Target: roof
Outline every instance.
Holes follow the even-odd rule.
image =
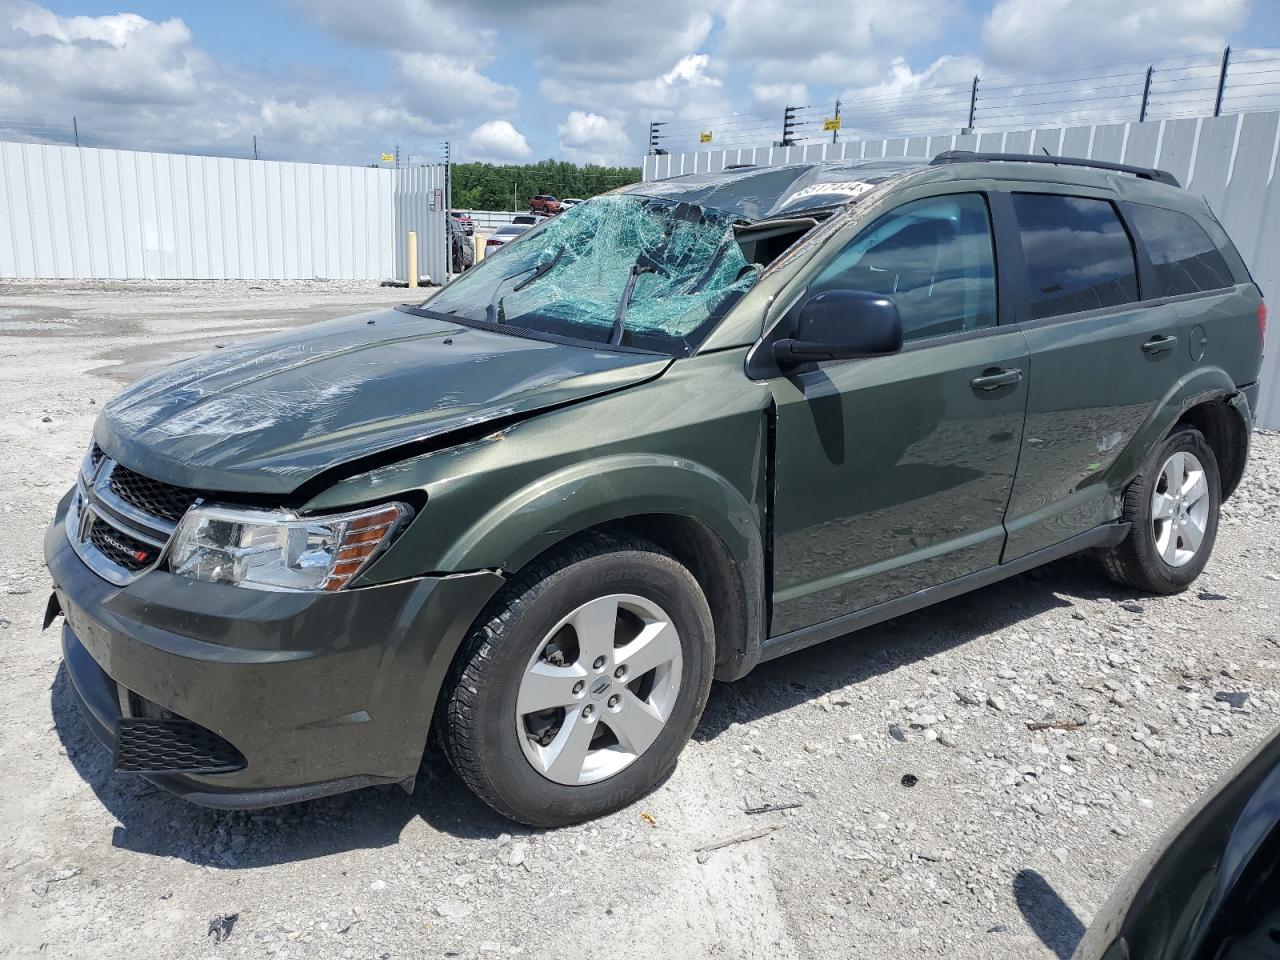
[[[667,180],[638,183],[622,188],[621,192],[714,208],[754,221],[849,202],[879,184],[926,166],[927,160],[879,159],[814,162],[771,166],[729,168],[722,171],[699,173]]]
[[[1115,164],[1036,156],[975,154],[952,152],[936,163],[923,159],[838,160],[770,166],[746,166],[630,185],[619,192],[689,203],[722,210],[752,222],[850,202],[876,186],[914,173],[936,181],[983,178],[1013,181],[1096,185],[1101,180],[1129,199],[1155,199],[1174,208],[1195,205],[1193,198],[1166,172]]]

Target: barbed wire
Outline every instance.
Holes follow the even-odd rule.
[[[650,127],[650,148],[667,152],[726,149],[901,135],[927,135],[971,129],[998,132],[1030,126],[1146,119],[1151,120],[1213,115],[1214,110],[1257,110],[1280,105],[1280,49],[1228,50],[1221,53],[1184,55],[1151,61],[1136,60],[1089,69],[1073,68],[1035,73],[979,76],[968,82],[951,81],[901,92],[846,93],[830,105],[810,105],[766,112],[660,121]],[[824,129],[824,122],[839,116],[839,130]]]

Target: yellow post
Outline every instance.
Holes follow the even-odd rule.
[[[409,231],[407,237],[407,250],[408,284],[409,288],[418,288],[418,282],[417,234],[413,231]]]
[[[486,238],[483,234],[476,232],[473,237],[475,252],[474,262],[477,263],[484,259],[485,253],[485,242]]]

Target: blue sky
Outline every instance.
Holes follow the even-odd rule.
[[[811,105],[803,132],[813,132],[838,96],[845,102],[846,133],[934,131],[961,126],[969,81],[977,73],[991,86],[983,122],[1010,126],[1072,119],[1076,108],[1128,117],[1147,61],[1159,61],[1158,107],[1169,112],[1203,108],[1173,93],[1211,85],[1221,48],[1280,48],[1280,0],[1012,0],[645,0],[508,0],[300,0],[203,2],[0,0],[0,131],[7,117],[55,131],[75,114],[86,143],[246,155],[256,134],[264,157],[370,162],[399,145],[405,157],[435,159],[441,139],[453,142],[455,158],[521,162],[550,156],[582,162],[635,163],[646,147],[649,120],[664,120],[672,149],[693,143],[705,127],[720,147],[774,139],[786,104]],[[1014,87],[1036,77],[1060,80],[1050,107],[1022,112],[1031,92]],[[1123,71],[1095,69],[1124,62]]]

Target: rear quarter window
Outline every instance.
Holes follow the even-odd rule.
[[[1222,289],[1233,285],[1234,279],[1225,258],[1204,229],[1194,218],[1180,212],[1145,204],[1125,203],[1125,213],[1144,242],[1153,265],[1161,296],[1175,296]]]
[[[1137,272],[1133,244],[1113,204],[1106,200],[1050,194],[1016,193],[1011,196],[1026,263],[1032,319],[1041,319],[1135,302],[1138,298]]]

